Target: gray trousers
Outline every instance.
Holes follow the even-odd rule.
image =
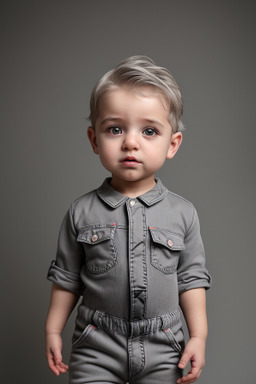
[[[100,383],[131,384],[173,384],[182,376],[182,372],[177,366],[184,347],[184,339],[179,309],[173,312],[155,318],[136,321],[130,323],[124,320],[80,305],[76,322],[71,355],[69,372],[70,376],[70,384]]]

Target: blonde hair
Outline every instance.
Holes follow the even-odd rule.
[[[101,97],[115,88],[125,85],[136,87],[150,86],[154,88],[162,94],[163,94],[169,104],[170,113],[169,118],[173,133],[184,129],[181,119],[183,111],[183,103],[180,88],[173,77],[167,69],[156,65],[153,60],[146,56],[132,56],[119,63],[116,67],[105,74],[96,84],[92,92],[90,102],[90,113],[89,118],[93,127],[95,126],[95,123],[98,116],[98,104]]]

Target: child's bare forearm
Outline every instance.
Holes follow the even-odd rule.
[[[189,290],[185,292],[180,295],[180,305],[184,315],[187,325],[189,331],[190,337],[195,337],[200,338],[206,340],[208,332],[207,320],[206,309],[206,296],[204,288],[195,289]]]
[[[51,298],[49,310],[47,317],[46,324],[46,334],[56,333],[60,334],[62,331],[67,321],[79,298],[77,295],[60,287],[53,283],[52,287]]]
[[[191,368],[187,375],[177,380],[177,384],[190,384],[196,381],[200,376],[205,363],[205,347],[208,330],[206,311],[206,297],[204,288],[200,288],[194,289],[185,292],[180,295],[180,304],[186,320],[190,336],[190,339],[186,345],[185,349],[178,364],[179,368],[184,369],[190,360]]]
[[[71,292],[68,291],[54,284],[53,284],[52,288],[50,305],[48,314],[46,322],[46,356],[49,368],[54,373],[55,373],[58,377],[60,373],[65,373],[69,367],[62,361],[62,344],[61,333],[64,327],[69,316],[77,302],[79,297]]]

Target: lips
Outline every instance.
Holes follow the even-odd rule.
[[[132,156],[127,156],[120,161],[120,162],[124,168],[131,169],[136,169],[141,166],[142,163],[136,158]]]
[[[141,162],[134,157],[128,156],[125,157],[125,158],[120,161],[123,163],[130,164],[134,164],[132,163],[137,164],[135,163],[139,164]]]

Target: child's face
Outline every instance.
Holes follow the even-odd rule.
[[[182,139],[181,133],[179,132],[172,135],[172,129],[169,120],[169,110],[168,105],[165,99],[162,95],[148,87],[136,88],[120,87],[102,96],[99,102],[99,115],[96,121],[95,130],[91,127],[88,128],[88,136],[92,145],[94,152],[99,155],[103,166],[112,173],[112,179],[111,183],[113,187],[124,193],[124,185],[138,185],[146,190],[151,189],[155,184],[154,176],[157,170],[161,168],[167,158],[170,159],[174,156],[178,149]]]

